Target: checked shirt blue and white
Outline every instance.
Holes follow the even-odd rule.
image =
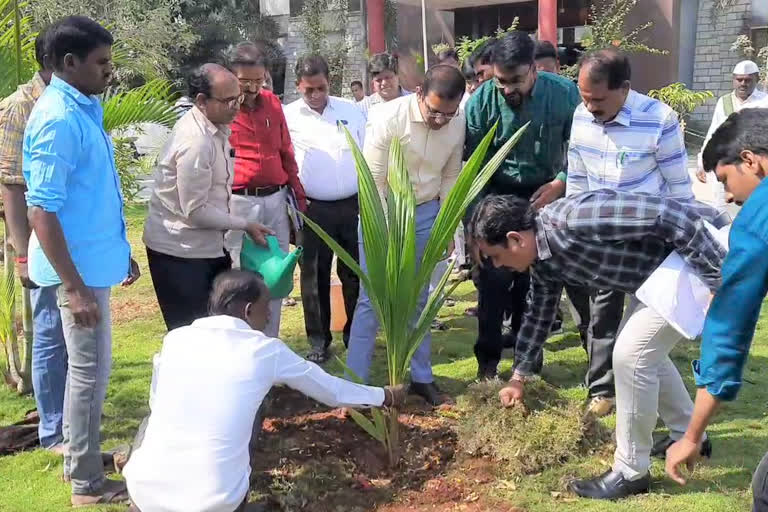
[[[538,354],[547,338],[558,306],[564,284],[634,293],[672,251],[676,251],[696,272],[713,292],[719,287],[721,280],[720,270],[726,252],[704,225],[705,220],[719,228],[731,222],[729,216],[701,203],[664,198],[657,195],[624,193],[611,190],[600,190],[578,194],[556,201],[536,213],[535,230],[538,258],[531,267],[531,283],[527,298],[527,305],[517,339],[514,371],[519,375],[530,375]]]

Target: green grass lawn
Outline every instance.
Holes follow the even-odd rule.
[[[763,371],[768,365],[768,340],[764,318],[758,326],[751,357],[745,375],[748,380],[737,402],[725,406],[710,431],[714,446],[714,457],[709,465],[698,468],[687,488],[682,488],[663,478],[663,465],[656,461],[653,468],[653,494],[615,504],[574,499],[562,493],[565,479],[575,476],[591,476],[608,468],[612,460],[604,457],[581,458],[542,473],[511,482],[501,479],[489,486],[488,492],[526,511],[668,511],[672,512],[749,511],[751,496],[749,487],[753,470],[768,447],[768,423],[765,416],[768,391]],[[146,415],[152,356],[160,347],[164,329],[149,277],[144,250],[140,240],[145,210],[139,206],[127,208],[130,238],[144,275],[134,287],[115,290],[113,295],[114,359],[103,424],[103,447],[108,448],[130,442],[141,419]],[[60,481],[61,463],[59,458],[39,450],[0,459],[0,512],[52,512],[69,510],[69,487]],[[435,333],[433,337],[434,371],[441,386],[456,397],[475,377],[476,365],[472,350],[476,320],[462,316],[464,308],[473,304],[474,294],[470,282],[459,287],[457,306],[443,309],[440,316],[451,326],[450,331]],[[587,396],[581,384],[586,366],[586,357],[574,331],[552,338],[547,346],[544,379],[562,388],[565,394],[577,398]],[[306,350],[301,306],[283,309],[282,338],[302,355]],[[19,420],[25,411],[35,406],[32,397],[20,397],[3,388],[0,392],[0,426]],[[689,362],[698,355],[698,343],[684,342],[676,349],[674,356],[688,385],[693,386]],[[385,383],[384,349],[378,347],[372,375],[373,383]],[[336,362],[329,364],[329,371],[340,374],[342,368]],[[343,345],[337,340],[332,348],[343,357]],[[106,507],[95,510],[114,511],[125,507]],[[510,369],[507,361],[501,369]]]

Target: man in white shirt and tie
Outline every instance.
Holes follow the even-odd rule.
[[[357,145],[362,148],[365,131],[365,118],[359,108],[350,101],[329,95],[329,66],[322,56],[311,55],[298,60],[295,71],[298,89],[303,97],[284,107],[288,128],[294,145],[299,176],[307,196],[307,216],[318,224],[352,256],[358,259],[358,182],[355,164],[346,135],[347,129]],[[333,252],[311,229],[307,228],[302,231],[304,252],[301,261],[301,289],[306,331],[311,350],[307,357],[310,361],[321,363],[327,360],[332,339],[330,327],[330,286]],[[359,290],[359,279],[343,262],[337,261],[337,273],[341,282],[347,319],[343,334],[343,342],[347,345]]]
[[[391,406],[403,403],[404,387],[378,388],[355,384],[327,374],[318,366],[299,357],[278,339],[265,336],[263,332],[269,319],[269,293],[259,274],[241,270],[231,270],[219,275],[214,282],[210,300],[210,316],[174,330],[166,336],[153,377],[153,391],[150,401],[151,412],[144,432],[139,432],[124,474],[132,503],[131,512],[183,512],[196,511],[223,512],[244,511],[249,487],[249,445],[254,419],[265,396],[273,385],[287,385],[331,407]]]
[[[733,69],[733,91],[719,98],[714,111],[712,121],[702,146],[702,152],[718,127],[733,113],[746,108],[768,108],[768,94],[757,89],[759,81],[759,66],[751,60],[745,60],[738,63]],[[725,197],[723,185],[719,183],[713,173],[709,177],[702,164],[702,154],[699,152],[698,159],[697,177],[703,184],[708,182],[713,186],[712,200],[708,202],[713,206],[720,209],[725,208]]]

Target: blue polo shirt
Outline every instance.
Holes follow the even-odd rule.
[[[34,107],[25,130],[23,146],[23,172],[27,187],[27,205],[57,214],[72,259],[85,284],[90,287],[109,287],[119,283],[128,276],[130,268],[130,251],[123,214],[123,204],[111,140],[103,127],[103,110],[97,97],[87,96],[54,75],[49,86]],[[34,232],[30,240],[28,253],[30,278],[42,287],[60,284],[61,280],[45,255]]]
[[[764,179],[745,203],[733,223],[729,239],[729,251],[722,268],[722,284],[713,301],[707,316],[702,336],[701,359],[693,363],[697,387],[706,387],[709,393],[721,400],[734,400],[741,386],[743,368],[747,358],[762,304],[768,290],[768,179]]]

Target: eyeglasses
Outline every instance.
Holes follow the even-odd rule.
[[[508,88],[512,88],[520,85],[524,83],[527,79],[533,67],[532,64],[524,75],[516,77],[512,79],[500,79],[494,75],[493,82],[496,88],[501,89]]]
[[[458,114],[458,109],[451,113],[446,113],[438,111],[434,109],[427,104],[425,100],[422,100],[427,111],[427,118],[438,120],[439,119],[444,119],[449,121],[455,118]]]
[[[249,87],[254,86],[258,87],[263,86],[265,82],[265,78],[262,78],[258,79],[252,79],[250,80],[240,79],[239,82],[242,87]]]
[[[243,102],[245,97],[242,93],[239,96],[230,98],[217,98],[212,96],[209,98],[219,102],[227,106],[228,108],[233,109],[240,106]]]

